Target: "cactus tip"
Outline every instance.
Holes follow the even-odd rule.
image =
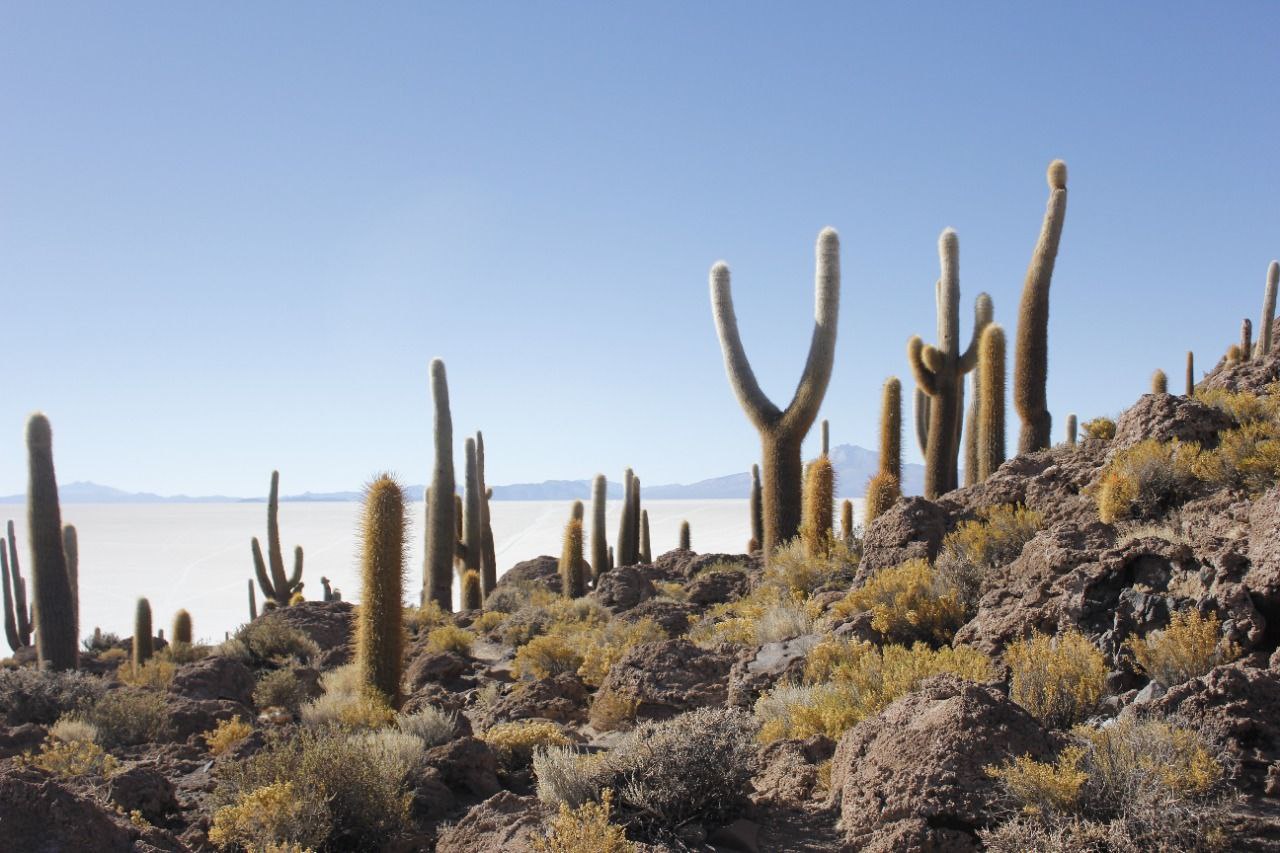
[[[27,426],[27,441],[29,446],[44,447],[51,445],[51,427],[47,416],[41,412],[36,412],[30,416]]]
[[[1050,163],[1047,172],[1047,180],[1050,188],[1056,190],[1060,189],[1065,190],[1067,181],[1067,167],[1064,161],[1056,159]]]

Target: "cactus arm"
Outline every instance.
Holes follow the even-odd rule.
[[[3,586],[4,628],[7,641],[12,651],[17,651],[21,646],[18,636],[11,585],[8,558],[5,540],[0,537],[0,580]]]
[[[935,373],[925,361],[925,354],[926,346],[919,336],[913,336],[908,342],[907,350],[908,360],[919,391],[930,397],[936,396],[938,389]],[[926,349],[933,350],[932,346]],[[925,419],[929,417],[926,412]],[[916,412],[919,416],[919,408]]]
[[[282,548],[280,541],[278,514],[279,471],[273,471],[268,501],[268,548],[267,552],[273,588],[284,598],[277,597],[279,604],[287,604],[288,588],[288,580],[285,574]]]
[[[251,547],[253,558],[256,578],[264,594],[264,600],[279,600],[268,574],[259,541],[255,536],[251,540]]]
[[[294,564],[292,573],[288,581],[288,589],[290,593],[295,592],[300,585],[303,571],[304,554],[302,546],[296,546],[294,553]]]
[[[986,292],[980,293],[975,301],[973,333],[969,345],[961,357],[960,362],[961,373],[968,373],[974,370],[977,365],[979,345],[982,334],[985,329],[993,320],[994,309],[991,297]]]
[[[820,233],[815,248],[816,263],[815,282],[815,324],[805,368],[792,400],[784,413],[784,430],[804,434],[813,425],[829,384],[833,368],[838,325],[840,282],[839,237],[835,230],[828,227]]]
[[[927,454],[928,439],[931,398],[923,389],[917,386],[913,393],[916,436],[921,454]]]
[[[758,429],[767,427],[781,416],[781,411],[769,400],[760,387],[746,354],[741,339],[733,304],[729,269],[726,263],[718,262],[711,270],[711,296],[713,315],[721,345],[726,369],[731,387],[748,417]],[[625,556],[619,552],[619,560]]]

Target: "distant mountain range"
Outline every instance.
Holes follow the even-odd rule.
[[[133,493],[89,482],[75,482],[60,485],[59,496],[63,503],[209,503],[264,502],[266,497],[246,498],[223,496],[165,496],[149,493]],[[671,499],[694,500],[723,499],[746,499],[750,489],[750,473],[743,472],[685,484],[642,486],[643,497],[653,500]],[[879,453],[854,445],[840,445],[831,449],[832,462],[836,472],[837,496],[851,498],[863,497],[867,480],[878,470]],[[550,480],[539,483],[517,484],[493,487],[493,500],[532,501],[589,500],[591,480]],[[323,492],[281,496],[282,502],[347,502],[362,499],[360,491]],[[905,494],[920,494],[923,490],[924,467],[907,463],[903,468]],[[25,502],[25,494],[0,496],[0,504],[21,504]],[[425,490],[421,484],[405,487],[410,499],[420,500]],[[608,494],[611,499],[622,498],[622,484],[609,482]]]

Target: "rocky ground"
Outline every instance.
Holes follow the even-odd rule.
[[[532,852],[553,823],[557,787],[537,747],[560,744],[598,762],[582,772],[595,799],[605,784],[617,793],[612,819],[640,850],[794,851],[964,851],[978,849],[1111,850],[1154,849],[1142,814],[1091,811],[1079,796],[1028,805],[990,770],[1022,757],[1047,768],[1088,735],[1035,714],[1011,699],[1009,646],[1026,637],[1080,631],[1105,662],[1104,689],[1082,721],[1095,732],[1130,721],[1161,720],[1195,734],[1214,763],[1207,783],[1165,794],[1167,814],[1196,821],[1192,832],[1169,831],[1161,849],[1280,850],[1280,486],[1258,491],[1200,483],[1131,519],[1100,522],[1096,487],[1117,455],[1150,439],[1215,445],[1236,422],[1218,406],[1179,395],[1145,395],[1117,419],[1113,439],[1091,439],[1010,460],[986,482],[931,501],[916,497],[899,500],[813,582],[792,582],[789,600],[760,593],[777,582],[754,556],[675,552],[603,575],[585,602],[556,604],[560,586],[554,557],[524,562],[506,573],[486,612],[415,616],[409,621],[401,718],[455,711],[450,730],[419,743],[396,784],[405,804],[403,824],[332,832],[293,848]],[[232,803],[226,787],[254,758],[309,729],[410,726],[341,709],[326,716],[306,704],[338,689],[335,676],[351,658],[353,605],[307,602],[265,617],[277,626],[271,642],[242,631],[242,645],[179,657],[149,685],[124,683],[119,652],[101,649],[84,654],[86,676],[65,684],[43,684],[21,653],[0,678],[0,850],[210,851],[214,815]],[[887,649],[898,630],[838,603],[883,572],[915,559],[938,560],[953,532],[991,507],[1014,505],[1039,513],[1039,526],[1015,554],[988,568],[972,603],[946,635],[924,638],[931,649],[973,650],[991,667],[979,682],[950,673],[923,676],[845,730],[795,721],[767,736],[764,696],[812,677],[816,649],[835,640]],[[1174,613],[1212,614],[1231,659],[1181,683],[1160,684],[1135,664],[1130,643],[1168,628]],[[1217,369],[1200,387],[1266,396],[1280,374],[1280,357]],[[56,760],[60,716],[94,721],[103,750],[77,763]],[[131,734],[103,708],[104,696],[128,697],[155,713],[155,729]],[[237,717],[249,727],[216,748],[205,735]],[[1132,759],[1156,778],[1163,772],[1155,752]],[[263,692],[264,677],[289,672],[280,695]],[[463,641],[438,632],[450,625],[470,632]],[[281,623],[310,642],[278,636]],[[1096,751],[1080,767],[1101,767]],[[340,823],[333,796],[327,814]]]

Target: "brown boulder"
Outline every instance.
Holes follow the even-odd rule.
[[[559,560],[555,557],[544,555],[515,564],[501,576],[496,587],[533,585],[540,586],[558,595],[562,589],[559,574]]]
[[[111,801],[128,813],[136,810],[149,821],[155,823],[161,822],[167,815],[177,812],[179,807],[174,786],[154,764],[139,763],[112,775],[108,782],[108,795]]]
[[[549,678],[518,683],[514,688],[484,710],[477,721],[481,729],[487,729],[498,723],[537,718],[546,719],[562,724],[583,722],[586,718],[586,709],[588,704],[587,691],[581,679],[574,673],[562,673]]]
[[[285,623],[307,635],[325,653],[338,649],[347,649],[353,641],[354,608],[350,602],[342,601],[331,602],[315,601],[305,601],[298,604],[273,610]]]
[[[595,590],[591,595],[603,606],[609,608],[616,612],[626,611],[657,594],[653,585],[643,572],[633,566],[625,566],[608,571],[598,577]]]
[[[34,770],[9,768],[0,769],[0,848],[27,853],[63,853],[67,851],[96,851],[100,853],[128,853],[133,849],[129,832],[117,823],[97,804],[70,791],[57,782]]]
[[[703,608],[739,599],[750,591],[750,579],[744,571],[733,570],[697,574],[687,586],[688,599],[691,604]]]
[[[870,524],[864,536],[863,554],[859,567],[859,579],[864,578],[879,569],[893,567],[915,558],[934,559],[947,529],[947,514],[939,505],[920,497],[910,497],[899,501]]]
[[[250,708],[240,703],[227,700],[196,700],[170,694],[166,702],[171,739],[178,741],[184,741],[194,735],[199,735],[211,730],[221,721],[239,717],[246,721],[252,721],[255,716]]]
[[[727,697],[727,677],[735,658],[727,652],[704,650],[683,638],[640,644],[630,649],[612,667],[601,689],[637,701],[637,719],[664,719],[692,709],[724,704]]]
[[[439,772],[441,781],[453,790],[462,790],[479,797],[487,797],[500,790],[497,775],[497,758],[485,742],[473,737],[461,737],[430,749],[425,753],[422,766],[434,768]]]
[[[692,578],[713,565],[724,563],[738,565],[748,569],[759,565],[759,555],[732,554],[698,554],[694,552],[677,549],[666,553],[654,559],[653,563],[649,570],[662,579]]]
[[[228,700],[249,706],[253,705],[253,695],[255,680],[251,671],[239,661],[226,656],[214,655],[197,662],[180,667],[168,687],[169,694],[199,700]]]
[[[840,808],[840,824],[850,844],[858,849],[903,850],[978,850],[976,832],[992,822],[998,794],[997,783],[984,772],[984,767],[1024,753],[1041,760],[1050,758],[1056,745],[1051,737],[1029,714],[998,691],[949,676],[940,676],[927,680],[917,691],[896,701],[877,716],[863,721],[843,736],[836,749],[831,772],[831,802]]]
[[[680,636],[688,631],[691,619],[699,612],[699,608],[689,603],[658,599],[649,599],[636,607],[619,614],[617,618],[623,622],[634,623],[650,618],[670,636]]]
[[[429,683],[446,684],[452,683],[471,670],[471,663],[465,656],[453,651],[423,651],[412,659],[405,673],[405,682],[410,693],[415,693]]]
[[[1252,503],[1249,512],[1249,530],[1247,552],[1249,567],[1243,579],[1243,583],[1253,597],[1258,608],[1271,623],[1280,625],[1280,488],[1272,488]]]
[[[1197,385],[1201,388],[1218,388],[1231,391],[1245,391],[1256,394],[1264,393],[1268,385],[1280,379],[1280,357],[1274,344],[1272,352],[1266,359],[1254,358],[1242,363],[1232,364],[1222,361]]]
[[[1005,504],[1023,504],[1041,514],[1048,526],[1066,522],[1084,524],[1096,519],[1096,508],[1092,499],[1083,493],[1105,462],[1106,444],[1102,442],[1083,442],[1075,446],[1062,445],[1043,451],[1017,456],[1007,461],[983,483],[948,493],[937,502],[952,516],[953,523],[964,518],[973,518],[983,508]]]
[[[444,831],[437,842],[436,851],[442,853],[533,853],[532,841],[542,835],[541,828],[542,820],[550,814],[550,809],[533,796],[521,797],[503,790],[474,807],[457,823]]]
[[[728,704],[750,710],[760,696],[781,681],[799,682],[802,678],[808,653],[819,641],[819,636],[810,634],[783,641],[767,643],[759,647],[746,650],[740,654],[730,670],[728,685]]]
[[[753,780],[755,795],[752,801],[800,808],[813,798],[820,788],[819,765],[833,756],[837,744],[822,734],[807,739],[787,739],[775,741],[762,747],[759,756],[759,769]]]
[[[1112,452],[1129,448],[1147,439],[1166,441],[1176,439],[1186,442],[1196,442],[1206,447],[1216,446],[1218,433],[1234,425],[1231,418],[1220,410],[1206,405],[1193,398],[1172,394],[1145,394],[1119,417],[1116,426],[1116,435],[1107,448]]]
[[[47,730],[45,726],[32,723],[9,727],[0,726],[0,759],[14,756],[38,748],[45,737]]]

